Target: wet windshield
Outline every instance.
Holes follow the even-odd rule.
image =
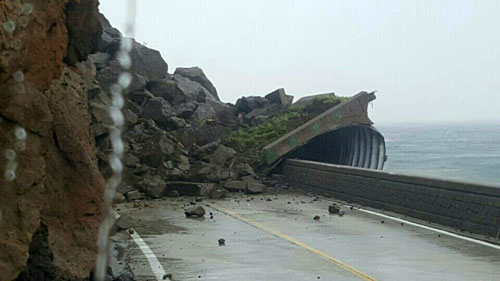
[[[499,92],[500,37],[496,36],[500,6],[496,1],[423,1],[419,2],[351,1],[256,1],[14,0],[0,2],[0,265],[0,280],[82,281],[217,280],[500,280],[500,103]]]

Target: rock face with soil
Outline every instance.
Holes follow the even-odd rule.
[[[2,157],[7,149],[14,149],[17,155],[16,179],[8,182],[4,176],[7,161],[0,161],[0,209],[1,213],[0,228],[0,275],[2,280],[14,280],[24,271],[22,280],[54,280],[54,276],[70,279],[86,279],[95,264],[97,229],[102,218],[101,205],[104,181],[98,169],[94,139],[90,132],[91,120],[87,100],[87,92],[93,87],[80,71],[73,65],[97,49],[101,31],[97,16],[98,1],[94,0],[70,1],[57,0],[49,2],[29,1],[30,6],[23,6],[24,1],[14,0],[0,3],[0,23],[12,21],[15,28],[10,32],[4,28],[0,28],[0,136],[0,149]],[[17,126],[25,127],[27,135],[23,149],[14,136],[14,131]],[[32,270],[40,265],[45,271],[42,276]]]

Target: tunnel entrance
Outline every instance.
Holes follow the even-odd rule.
[[[360,125],[356,125],[342,128],[324,133],[315,137],[305,144],[288,154],[286,158],[292,158],[356,167],[382,170],[386,159],[386,150],[384,137],[373,126]]]

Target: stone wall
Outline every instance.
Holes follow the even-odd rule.
[[[500,187],[487,186],[467,183],[411,176],[391,174],[386,172],[348,167],[300,160],[286,160],[282,167],[282,171],[286,179],[291,183],[300,187],[325,192],[338,199],[369,207],[399,214],[429,223],[453,228],[458,231],[468,232],[497,240],[500,227]]]

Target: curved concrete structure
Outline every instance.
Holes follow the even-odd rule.
[[[384,138],[373,126],[357,125],[345,127],[325,133],[314,138],[288,155],[287,158],[294,158],[340,165],[344,165],[362,168],[382,170],[385,162],[386,151]]]
[[[383,136],[372,126],[373,122],[368,118],[367,109],[368,103],[376,98],[374,93],[360,92],[345,102],[333,107],[276,140],[262,149],[267,163],[271,165],[284,157],[295,158],[356,167],[382,170],[386,156],[385,143]]]

